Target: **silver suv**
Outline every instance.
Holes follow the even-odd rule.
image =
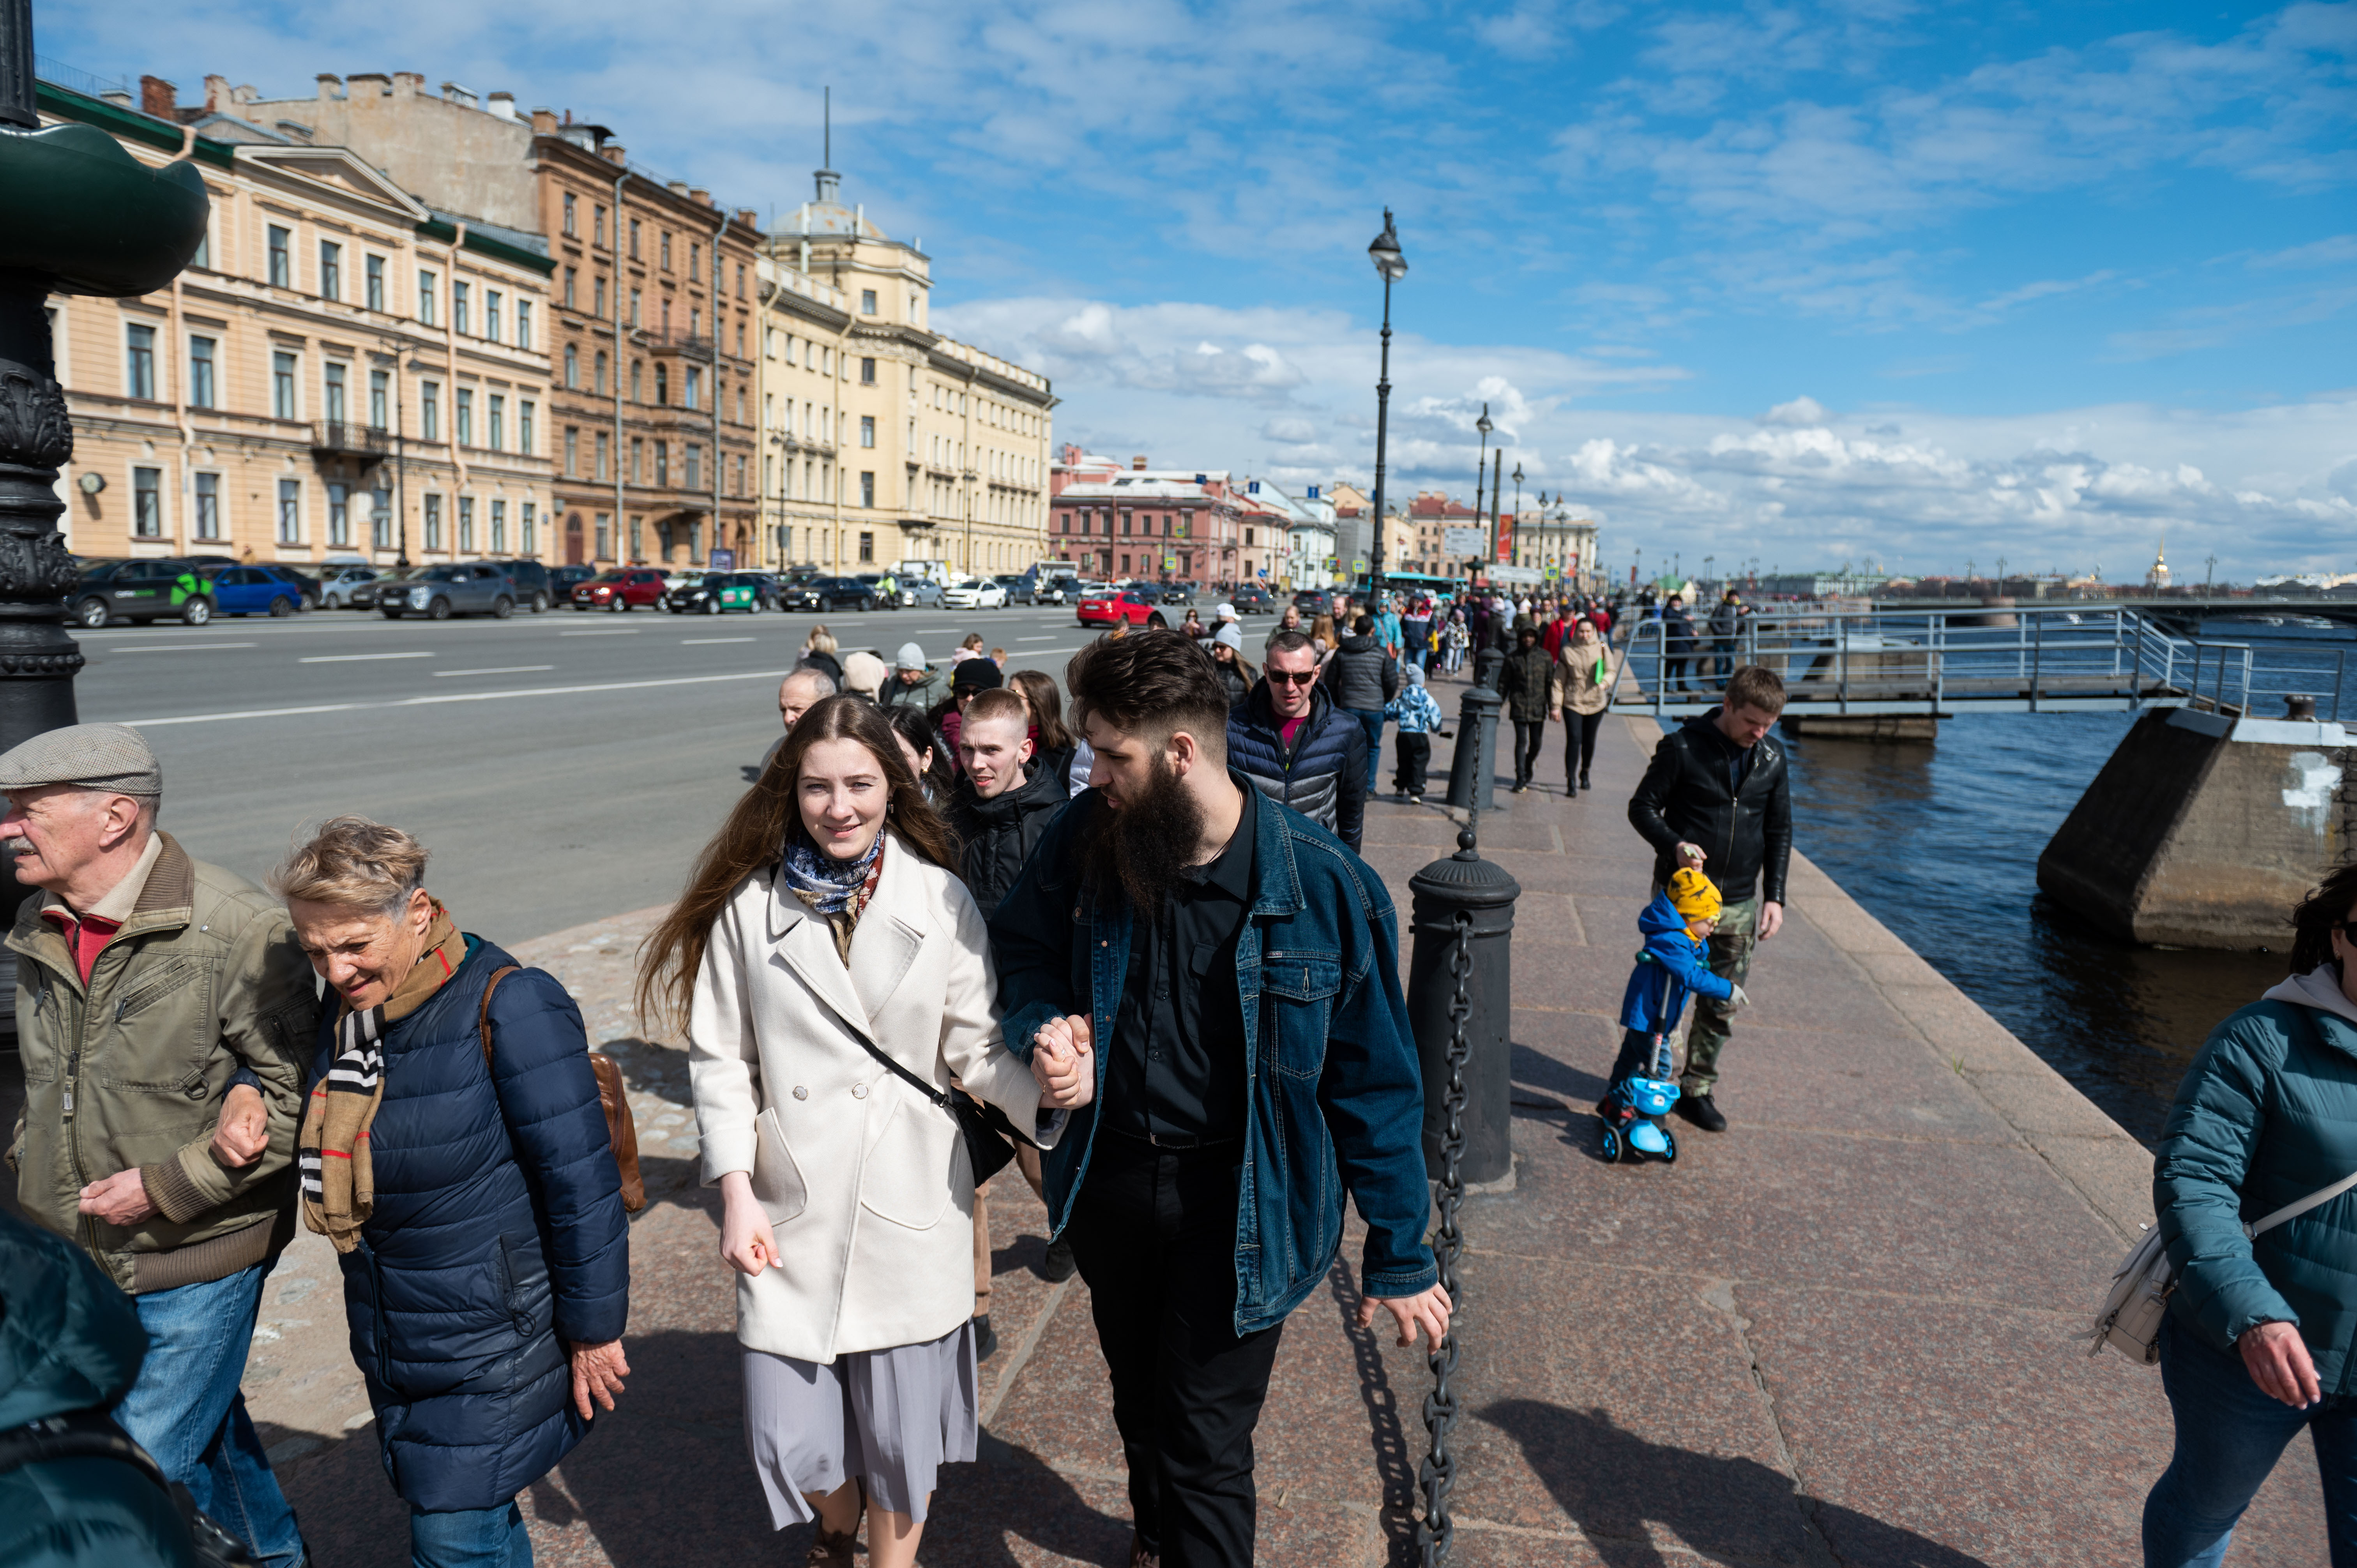
[[[381,595],[379,608],[387,618],[400,618],[405,614],[418,614],[434,620],[444,620],[455,614],[489,614],[504,620],[515,608],[514,590],[506,574],[494,564],[472,563],[435,565],[405,583],[388,586]]]

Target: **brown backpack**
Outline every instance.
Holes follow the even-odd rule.
[[[608,1056],[592,1050],[588,1055],[619,1176],[621,1200],[627,1212],[635,1214],[644,1208],[646,1201],[640,1168],[634,1122],[618,1065]],[[509,965],[496,970],[487,982],[482,999],[479,1026],[482,1049],[487,1068],[492,1063],[493,1033],[489,1011],[495,988],[505,976],[520,972],[520,966]]]

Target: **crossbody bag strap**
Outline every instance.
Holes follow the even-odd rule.
[[[2299,1216],[2357,1187],[2357,1171],[2351,1175],[2297,1201],[2244,1226],[2246,1238],[2251,1238]]]
[[[940,1109],[953,1110],[953,1103],[950,1095],[920,1078],[912,1071],[884,1052],[871,1040],[861,1035],[859,1038],[862,1046],[877,1062],[914,1089]]]

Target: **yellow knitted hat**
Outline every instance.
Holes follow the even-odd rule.
[[[1717,919],[1722,910],[1722,897],[1713,882],[1700,871],[1683,866],[1674,874],[1668,884],[1668,890],[1674,908],[1691,923]]]

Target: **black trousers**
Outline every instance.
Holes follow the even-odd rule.
[[[1664,657],[1662,684],[1663,691],[1674,690],[1688,691],[1688,668],[1692,660],[1688,654],[1669,654]]]
[[[1134,1523],[1142,1542],[1169,1568],[1227,1568],[1253,1563],[1256,1519],[1252,1435],[1265,1401],[1283,1325],[1240,1337],[1233,1330],[1241,1142],[1195,1151],[1169,1151],[1100,1128],[1069,1231],[1080,1273],[1091,1290],[1093,1317],[1113,1388],[1114,1419],[1125,1450]]]
[[[1514,777],[1517,784],[1530,783],[1534,776],[1535,766],[1544,746],[1545,725],[1544,721],[1530,721],[1513,720],[1515,735]]]
[[[1606,714],[1602,710],[1593,714],[1577,714],[1566,709],[1566,744],[1565,757],[1567,791],[1577,788],[1579,779],[1590,770],[1596,747],[1598,736]]]
[[[1395,789],[1412,795],[1422,795],[1425,791],[1431,748],[1428,734],[1402,732],[1396,735],[1397,768],[1394,783]]]

